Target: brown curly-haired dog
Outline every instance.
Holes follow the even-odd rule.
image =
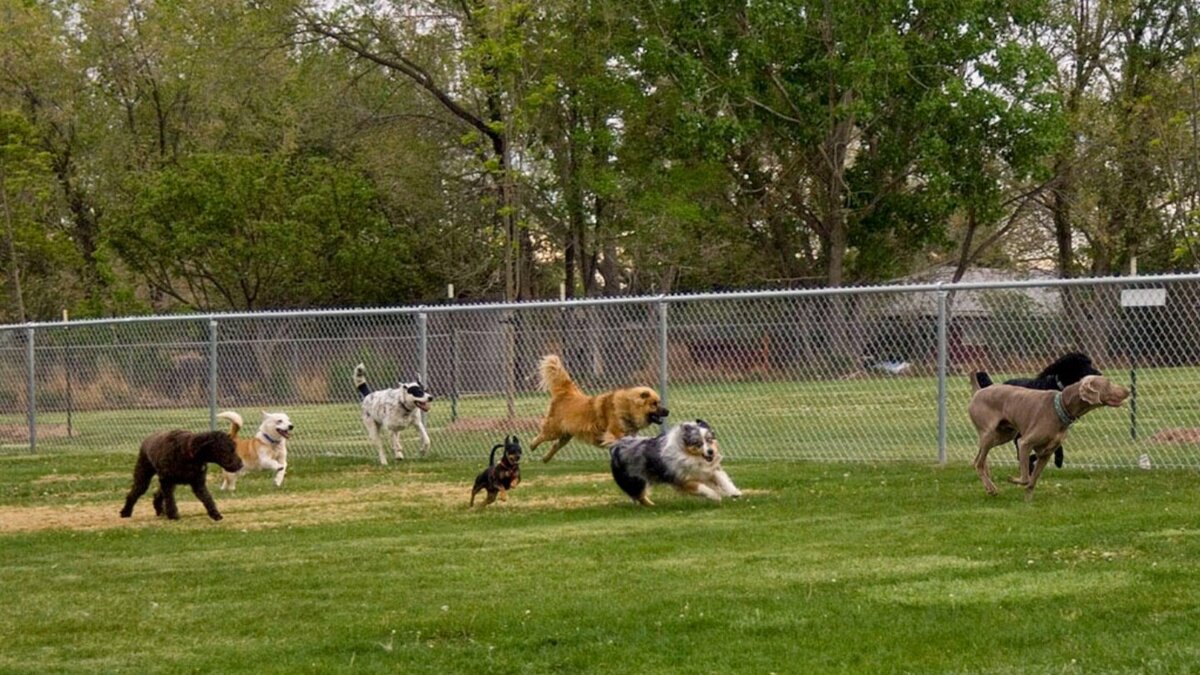
[[[170,519],[179,519],[179,514],[174,495],[175,486],[187,483],[213,520],[221,520],[222,516],[206,486],[207,463],[213,462],[229,473],[243,469],[243,461],[237,456],[234,440],[225,432],[211,432],[195,433],[183,430],[172,430],[151,435],[142,442],[134,470],[133,483],[120,514],[124,518],[130,517],[135,503],[147,490],[154,475],[158,474],[160,488],[154,493],[153,502],[156,515],[165,515]]]

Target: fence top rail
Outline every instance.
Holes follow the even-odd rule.
[[[0,325],[0,331],[165,322],[204,321],[212,323],[224,320],[336,317],[352,317],[477,312],[669,303],[675,304],[692,302],[862,295],[885,293],[919,293],[1009,289],[1039,287],[1046,288],[1143,284],[1200,281],[1200,273],[1060,279],[1038,279],[976,282],[873,285],[830,288],[745,291],[667,295],[632,296],[516,302],[321,309],[136,316]]]

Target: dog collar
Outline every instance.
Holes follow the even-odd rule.
[[[1054,411],[1059,419],[1065,426],[1069,426],[1076,421],[1066,410],[1062,402],[1062,391],[1056,391],[1053,398]]]
[[[282,439],[275,439],[265,432],[260,432],[262,435],[270,444],[274,445],[280,443]]]

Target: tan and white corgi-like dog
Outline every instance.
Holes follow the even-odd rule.
[[[224,411],[217,416],[232,422],[229,434],[235,441],[237,454],[242,460],[244,465],[241,471],[235,472],[223,471],[222,489],[236,490],[237,476],[250,470],[269,470],[275,472],[274,480],[275,486],[282,486],[287,469],[287,450],[286,443],[294,426],[286,413],[270,413],[263,411],[263,420],[254,436],[250,438],[238,438],[238,432],[244,426],[243,419],[236,411]]]

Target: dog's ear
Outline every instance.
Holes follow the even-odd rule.
[[[189,463],[195,461],[197,456],[196,435],[189,433],[179,440],[182,441],[180,445],[180,453],[184,461]]]
[[[1096,405],[1102,402],[1101,396],[1103,389],[1107,386],[1107,381],[1100,376],[1088,376],[1081,380],[1080,387],[1080,395],[1084,402],[1090,405]]]
[[[697,425],[698,425],[703,428],[707,429],[711,429],[710,425],[708,423],[701,419],[696,419],[695,421]]]

